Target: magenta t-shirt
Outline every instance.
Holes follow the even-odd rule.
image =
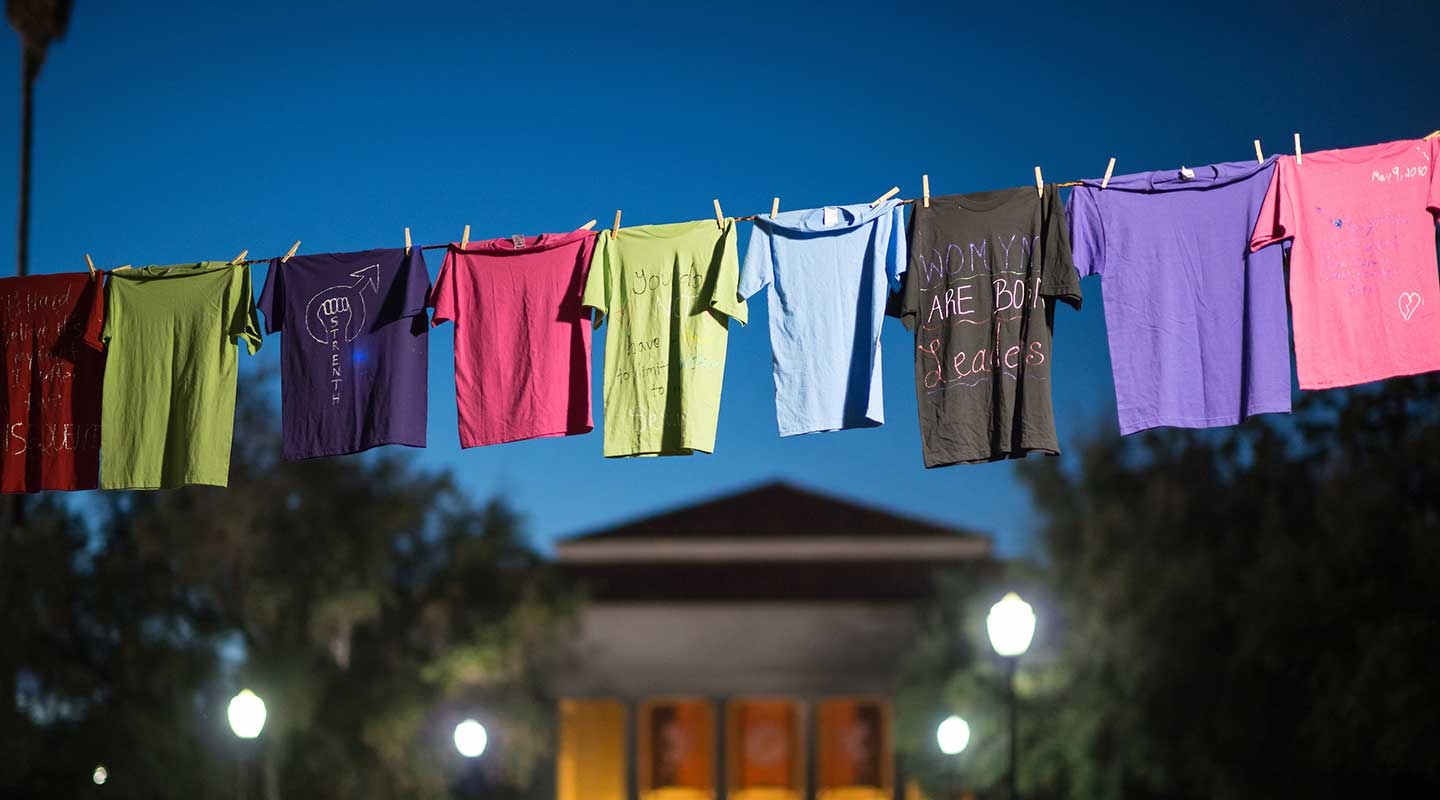
[[[432,294],[433,323],[455,322],[455,371],[460,440],[464,448],[542,437],[582,434],[592,430],[590,362],[590,325],[580,302],[596,235],[586,229],[568,233],[498,239],[450,245]]]
[[[1440,369],[1440,293],[1435,242],[1436,215],[1440,213],[1440,182],[1435,167],[1440,158],[1440,139],[1393,142],[1361,147],[1281,157],[1254,231],[1251,247],[1258,248],[1291,239],[1289,285],[1298,378],[1302,389],[1321,389],[1354,385],[1396,376],[1414,375]]]

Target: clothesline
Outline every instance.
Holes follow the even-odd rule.
[[[265,258],[247,259],[248,251],[243,251],[234,259],[229,262],[231,266],[251,265],[269,263],[277,259],[283,263],[295,255],[301,242],[297,240],[294,246],[283,256]],[[925,197],[898,200],[897,205],[910,205],[924,201],[928,204],[929,197],[928,186],[928,174],[921,178],[925,186]],[[453,242],[419,245],[421,251],[429,250],[448,249]],[[736,222],[751,222],[763,218],[763,213],[733,217]],[[1082,185],[1084,181],[1068,181],[1054,184],[1058,189]],[[897,187],[874,202],[872,206],[877,205],[899,191]],[[85,259],[92,274],[98,271],[87,253]],[[467,224],[461,244],[468,244],[469,227]],[[413,245],[409,243],[409,229],[405,228],[407,253]],[[109,271],[121,271],[131,269],[132,265],[126,264]],[[1039,168],[1037,167],[1037,188],[1043,185]],[[1107,183],[1114,165],[1113,158],[1105,177]],[[772,216],[778,208],[778,198],[775,198],[775,205],[772,209]],[[724,218],[719,215],[719,203],[716,199],[717,220]],[[596,221],[592,220],[581,227],[588,228],[594,225]],[[617,229],[620,212],[616,211]]]
[[[283,263],[294,256],[301,242],[297,240],[295,244],[284,256],[258,259],[245,259],[248,250],[242,252],[229,263],[234,266],[270,263],[278,258]],[[910,205],[923,201],[927,206],[930,198],[928,175],[922,175],[924,193],[922,198],[903,199],[896,202],[900,205]],[[764,218],[765,214],[752,214],[733,217],[736,222],[751,222]],[[1102,182],[1103,189],[1112,175],[1116,159],[1111,157]],[[452,243],[446,243],[419,245],[422,251],[450,248]],[[1052,184],[1058,188],[1070,188],[1083,185],[1085,181],[1075,180]],[[889,198],[899,191],[897,187],[872,203],[872,207]],[[1264,158],[1258,138],[1254,143],[1257,160],[1263,162]],[[1035,169],[1038,189],[1044,185],[1041,169],[1038,165]],[[1300,135],[1296,132],[1294,141],[1297,158],[1301,156]],[[1424,141],[1440,137],[1440,129],[1421,137]],[[85,259],[92,275],[97,271],[90,256],[86,254]],[[407,227],[405,231],[407,253],[412,246]],[[718,222],[722,217],[718,198],[715,202]],[[468,243],[469,229],[467,224],[461,244]],[[778,212],[778,196],[772,206],[772,215]],[[616,211],[615,229],[619,227],[620,211]],[[116,271],[131,269],[129,264],[111,270]],[[596,221],[592,220],[581,227],[590,228]]]
[[[250,270],[211,260],[199,269],[142,268],[131,281],[119,271],[28,276],[7,284],[2,345],[41,354],[10,375],[24,417],[7,421],[12,444],[0,462],[0,492],[100,488],[145,489],[227,483],[239,350],[258,351],[266,334],[283,333],[281,417],[286,460],[360,452],[379,445],[425,446],[429,327],[416,321],[454,324],[456,393],[461,448],[593,431],[590,309],[608,319],[604,371],[605,457],[713,453],[728,335],[763,291],[769,299],[778,430],[784,436],[884,425],[878,336],[889,311],[911,332],[922,451],[926,468],[1059,453],[1051,393],[1055,304],[1081,307],[1081,278],[1103,276],[1110,312],[1104,320],[1113,362],[1120,434],[1160,427],[1220,427],[1291,409],[1294,390],[1330,389],[1440,369],[1440,318],[1432,225],[1412,224],[1419,209],[1434,210],[1440,133],[1325,153],[1264,158],[1205,166],[1207,181],[1185,167],[1129,175],[1108,191],[1114,158],[1100,180],[1080,181],[1062,206],[1060,188],[1035,169],[1036,188],[932,197],[926,175],[921,198],[901,200],[897,185],[867,204],[844,205],[850,223],[813,225],[820,208],[779,213],[779,197],[751,236],[742,265],[735,247],[734,221],[714,199],[715,218],[635,228],[628,237],[593,236],[594,219],[567,234],[476,241],[414,246],[409,227],[395,247],[298,257],[299,241],[275,261],[257,302]],[[449,248],[437,279],[416,248]],[[1217,279],[1174,284],[1175,274],[1207,274]],[[645,236],[653,226],[685,235]],[[838,300],[855,314],[828,314]],[[869,374],[842,368],[869,361]],[[1234,191],[1193,191],[1221,183]],[[66,346],[82,330],[85,347]],[[523,269],[488,269],[503,261]],[[151,403],[157,390],[173,402]]]

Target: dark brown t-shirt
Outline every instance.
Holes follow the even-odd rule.
[[[1035,188],[1021,188],[954,196],[932,197],[928,208],[916,202],[909,223],[909,262],[901,298],[901,321],[916,334],[915,372],[925,467],[1019,458],[1032,451],[1059,454],[1051,400],[1051,350],[1055,299],[1081,307],[1079,279],[1072,260],[1064,211],[1056,186],[1045,186],[1043,199]]]

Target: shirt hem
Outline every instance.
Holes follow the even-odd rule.
[[[91,491],[96,490],[100,488],[98,484],[92,484],[83,486],[43,486],[32,488],[28,487],[20,488],[6,488],[0,489],[0,494],[11,495],[28,495],[46,492]]]
[[[283,452],[284,459],[288,461],[297,461],[357,454],[379,447],[395,445],[418,448],[426,448],[426,443],[423,437],[417,441],[396,439],[387,439],[365,443],[354,447],[340,448],[324,451],[297,453]]]
[[[1029,446],[1001,452],[990,451],[953,457],[948,455],[941,457],[933,458],[927,454],[925,458],[925,468],[929,469],[964,464],[977,464],[1022,459],[1032,454],[1051,456],[1059,456],[1061,452],[1057,444],[1042,444]]]
[[[228,488],[228,476],[222,478],[188,477],[172,482],[162,481],[157,483],[147,482],[109,482],[102,480],[99,489],[104,490],[150,490],[177,489],[189,486],[213,486],[223,488]]]
[[[713,446],[693,445],[667,449],[656,449],[650,450],[642,449],[623,452],[606,450],[603,454],[606,459],[619,458],[673,456],[690,456],[698,453],[713,454]]]
[[[557,438],[587,434],[595,430],[592,423],[582,427],[570,428],[525,434],[513,437],[504,437],[480,439],[468,439],[462,435],[460,438],[462,450],[480,447],[497,445],[542,438]]]
[[[1416,368],[1400,367],[1393,371],[1386,371],[1377,373],[1315,381],[1299,380],[1299,388],[1303,390],[1319,390],[1354,386],[1397,377],[1410,377],[1440,370],[1440,363]]]
[[[1245,412],[1212,417],[1149,417],[1139,420],[1122,423],[1120,427],[1121,436],[1161,427],[1171,427],[1197,429],[1212,427],[1225,427],[1237,425],[1256,415],[1272,413],[1292,413],[1292,405],[1288,403],[1267,405],[1258,405],[1247,408]]]
[[[780,427],[779,434],[781,438],[816,433],[836,432],[851,429],[865,429],[882,427],[884,423],[883,417],[879,419],[867,416],[862,420],[851,422],[842,422],[831,424],[821,424],[799,427]]]

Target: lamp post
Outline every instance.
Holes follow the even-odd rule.
[[[992,646],[998,655],[1006,660],[1007,668],[1006,678],[1010,719],[1009,766],[1007,779],[1009,800],[1017,800],[1017,701],[1015,687],[1015,675],[1019,657],[1025,653],[1029,646],[1034,633],[1036,619],[1032,607],[1011,591],[992,607],[987,617],[987,629]]]
[[[242,690],[231,699],[227,707],[227,717],[232,731],[237,738],[244,740],[254,740],[260,735],[267,717],[266,707],[262,699],[248,688]],[[246,795],[246,758],[248,750],[241,755],[237,793],[243,799]]]
[[[956,757],[967,748],[971,735],[970,727],[964,719],[956,715],[951,715],[940,723],[936,731],[936,738],[939,749],[946,756]],[[957,758],[946,764],[944,772],[947,782],[947,798],[961,798],[962,776]]]

